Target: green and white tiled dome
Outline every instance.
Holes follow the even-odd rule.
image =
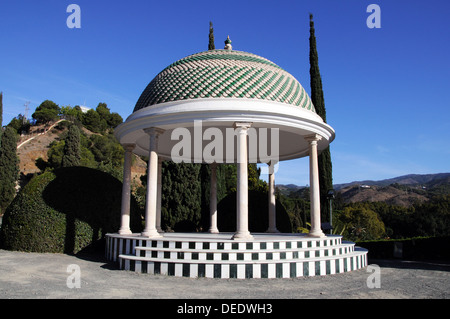
[[[134,112],[150,106],[167,102],[184,100],[208,98],[224,98],[257,99],[284,103],[288,105],[305,109],[315,112],[314,107],[308,94],[297,80],[290,74],[269,60],[254,54],[240,51],[226,49],[224,50],[211,50],[194,54],[186,57],[171,64],[156,76],[149,84],[140,97],[136,104]]]

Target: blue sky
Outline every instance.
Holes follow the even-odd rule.
[[[99,102],[105,102],[113,112],[118,112],[125,119],[130,115],[138,98],[148,83],[164,68],[175,60],[207,49],[209,21],[214,23],[216,48],[222,48],[225,38],[230,35],[234,49],[258,54],[276,63],[296,77],[309,93],[309,12],[314,14],[320,68],[323,84],[328,123],[336,130],[336,139],[331,145],[334,183],[371,179],[377,180],[413,173],[422,174],[450,172],[450,22],[450,2],[445,0],[412,1],[400,0],[300,0],[156,1],[51,0],[39,1],[16,0],[0,2],[0,89],[3,93],[3,125],[25,110],[24,103],[29,101],[30,114],[43,100],[50,99],[62,106],[86,105],[95,108]],[[277,184],[309,185],[308,158],[281,162],[276,179]],[[367,5],[377,3],[381,10],[381,29],[371,29],[366,26]],[[81,29],[69,29],[66,24],[68,4],[77,3],[81,9]]]

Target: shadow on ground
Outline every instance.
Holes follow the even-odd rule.
[[[435,260],[413,261],[397,259],[370,259],[369,257],[368,264],[375,264],[381,267],[393,268],[402,269],[414,269],[433,270],[450,272],[450,262],[448,261]]]

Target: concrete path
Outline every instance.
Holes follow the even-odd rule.
[[[0,250],[0,299],[16,298],[85,299],[93,298],[108,299],[114,298],[137,299],[141,298],[184,299],[276,299],[309,298],[313,299],[382,298],[421,298],[448,299],[450,295],[450,265],[441,263],[370,260],[368,268],[342,274],[292,279],[230,279],[182,278],[143,274],[118,270],[115,264],[108,263],[101,255],[89,254],[82,256],[72,256],[60,254],[46,254],[15,252]],[[76,288],[79,273],[79,288]],[[379,276],[375,270],[379,269]]]

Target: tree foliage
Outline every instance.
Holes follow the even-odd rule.
[[[396,239],[410,238],[421,236],[429,237],[450,236],[450,195],[445,194],[431,197],[428,201],[416,203],[410,207],[406,207],[387,204],[383,202],[363,202],[347,204],[342,206],[338,205],[334,205],[333,225],[337,233],[341,233],[349,239],[353,240],[389,238]],[[367,233],[367,224],[374,225],[378,223],[377,219],[384,223],[385,230],[384,234],[372,232]],[[362,235],[356,236],[357,229],[356,225],[363,225],[363,220],[366,226],[360,226],[366,230],[366,238]],[[369,215],[367,211],[375,212],[376,216],[372,213]],[[353,228],[355,233],[351,234]],[[375,234],[379,234],[378,238]]]
[[[199,230],[201,218],[201,184],[199,176],[200,172],[200,165],[188,163],[176,163],[169,161],[164,161],[162,168],[162,225],[163,229],[171,229],[177,231],[194,231]]]
[[[98,169],[109,173],[117,178],[121,179],[123,174],[122,170],[124,150],[113,134],[99,135],[93,134],[89,137],[84,133],[80,131],[79,140],[79,161],[78,165]],[[63,161],[64,155],[67,149],[66,145],[69,138],[69,132],[66,132],[60,135],[60,140],[51,143],[48,153],[48,162],[40,169],[51,168],[59,168],[64,166]]]
[[[114,112],[112,114],[106,103],[99,103],[95,110],[92,109],[83,114],[82,118],[82,122],[84,126],[92,132],[104,134],[108,129],[111,130],[123,122],[122,118],[119,114]]]
[[[209,27],[209,37],[208,50],[215,50],[214,35],[214,31],[212,22],[210,22]]]
[[[20,114],[17,117],[13,118],[7,126],[9,126],[13,128],[16,132],[17,134],[28,133],[30,129],[31,125],[30,121],[27,119],[26,119],[24,115]]]
[[[342,225],[345,225],[345,229],[341,226],[342,234],[344,237],[354,241],[380,239],[385,236],[385,225],[377,213],[365,205],[355,204],[346,207],[336,215],[336,228]]]
[[[314,23],[312,14],[310,14],[310,71],[311,93],[311,99],[317,113],[323,120],[326,124],[326,113],[321,75],[319,68],[318,57],[315,33]],[[321,209],[321,213],[322,221],[328,220],[329,212],[329,208],[327,204],[327,192],[333,188],[332,173],[332,165],[330,149],[328,146],[318,157],[319,177]]]
[[[65,140],[64,153],[62,159],[62,167],[66,167],[79,166],[81,157],[80,144],[80,131],[76,125],[72,124],[69,128],[67,136]]]
[[[40,104],[32,115],[32,118],[36,120],[37,122],[38,123],[43,124],[47,124],[48,122],[56,120],[59,114],[61,109],[60,108],[57,104],[50,100],[46,100]]]
[[[7,127],[0,137],[1,141],[0,156],[0,213],[3,213],[7,206],[14,198],[16,191],[15,187],[19,172],[18,163],[19,165],[19,160],[17,156],[17,147],[16,145],[17,141],[16,132],[12,127]]]
[[[63,115],[65,119],[74,123],[78,123],[77,124],[82,122],[83,114],[83,113],[80,107],[78,106],[73,107],[69,106],[62,106],[60,111],[61,115]]]
[[[107,124],[105,120],[101,118],[100,114],[94,110],[91,109],[86,112],[83,116],[82,121],[83,125],[89,130],[96,133],[102,133],[106,130],[107,126]]]
[[[54,170],[49,170],[40,175],[36,175],[18,194],[6,211],[0,233],[0,243],[2,249],[36,252],[55,253],[77,253],[90,247],[102,249],[102,242],[106,233],[116,232],[120,225],[122,183],[111,175],[97,170],[83,167],[70,167]],[[131,228],[135,233],[142,230],[141,216],[142,214],[132,197],[131,206]]]

